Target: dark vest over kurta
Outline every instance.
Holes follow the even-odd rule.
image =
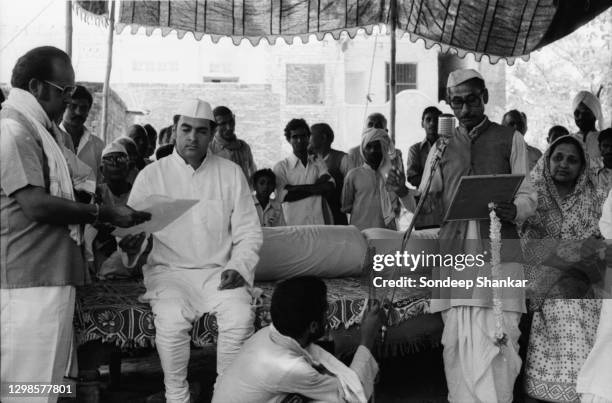
[[[440,163],[440,167],[445,186],[443,194],[444,211],[446,212],[450,205],[461,176],[477,175],[511,174],[511,156],[514,133],[513,129],[505,127],[487,120],[474,131],[475,136],[470,137],[467,133],[458,133],[452,138]],[[511,240],[518,240],[518,234],[515,224],[502,221],[502,239],[507,240],[502,243],[502,262],[523,262],[522,252],[519,243]],[[460,222],[449,222],[443,223],[440,233],[440,240],[465,239],[467,228],[467,221]],[[483,245],[484,250],[491,250],[488,242],[490,220],[481,220],[479,224],[481,238],[486,241]],[[457,249],[457,243],[453,241],[453,249]],[[452,253],[463,253],[462,249]],[[481,191],[486,192],[486,188]],[[447,187],[450,183],[451,187]]]

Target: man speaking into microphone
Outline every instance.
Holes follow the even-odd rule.
[[[517,225],[535,213],[537,199],[529,179],[526,145],[521,133],[490,121],[484,112],[489,96],[483,77],[474,69],[459,69],[449,75],[447,86],[447,99],[459,123],[439,160],[439,166],[434,172],[429,193],[441,196],[443,211],[447,212],[462,176],[505,174],[521,174],[526,176],[514,199],[496,203],[495,211],[502,224],[502,241],[500,273],[518,279],[523,278],[522,255],[518,242]],[[441,312],[445,326],[442,341],[444,348],[443,356],[450,402],[511,402],[514,383],[522,363],[518,354],[519,320],[525,310],[524,289],[516,289],[513,295],[505,295],[502,303],[504,331],[507,337],[503,348],[496,344],[493,336],[496,323],[491,295],[477,289],[446,288],[433,290],[431,306],[431,312]],[[439,233],[440,253],[481,253],[488,250],[489,220],[443,221]],[[474,280],[491,266],[489,262],[482,269],[457,271],[452,268],[440,268],[440,278]],[[429,178],[437,151],[432,148],[422,178]]]

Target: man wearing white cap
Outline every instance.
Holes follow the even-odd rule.
[[[503,348],[496,344],[493,336],[497,318],[494,313],[490,288],[449,288],[436,290],[431,303],[432,312],[441,312],[445,325],[442,341],[444,348],[443,355],[450,402],[511,402],[513,398],[513,386],[522,364],[518,354],[519,320],[525,309],[524,290],[519,288],[505,289],[502,304],[505,339]],[[430,192],[441,193],[444,212],[448,209],[462,176],[502,174],[528,174],[526,145],[521,133],[489,121],[485,113],[485,105],[488,101],[488,94],[483,77],[475,70],[463,69],[452,72],[449,76],[447,87],[449,103],[459,123],[434,176]],[[501,273],[513,279],[523,279],[522,255],[516,225],[535,212],[537,199],[527,176],[513,200],[496,203],[495,211],[502,223]],[[443,223],[439,234],[441,254],[466,253],[476,255],[490,250],[488,235],[490,223],[487,219],[480,221],[452,221]],[[477,277],[491,272],[488,261],[482,268],[462,271],[443,268],[436,272],[443,278],[476,280]],[[423,177],[429,177],[432,151]]]
[[[601,155],[599,150],[598,137],[599,132],[596,128],[596,122],[598,130],[603,130],[604,126],[601,105],[599,99],[589,91],[580,91],[574,98],[572,102],[572,109],[575,121],[579,131],[573,135],[585,144],[587,153],[591,159],[598,160]]]
[[[221,375],[239,351],[242,344],[253,332],[254,313],[251,304],[252,299],[249,289],[253,286],[254,270],[262,240],[262,233],[247,181],[240,166],[207,151],[214,134],[215,122],[209,102],[197,99],[184,103],[177,113],[176,146],[172,155],[147,165],[137,177],[128,200],[128,205],[134,205],[153,195],[161,195],[177,199],[199,199],[198,203],[182,216],[162,230],[152,235],[153,246],[143,269],[146,294],[141,298],[151,304],[156,330],[156,345],[164,373],[166,402],[190,402],[189,387],[186,379],[190,350],[190,331],[194,322],[207,311],[216,315],[219,334],[217,346],[217,372]],[[120,246],[127,252],[141,251],[142,235],[122,240]]]

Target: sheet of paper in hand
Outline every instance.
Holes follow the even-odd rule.
[[[142,232],[149,233],[154,233],[161,230],[187,212],[192,207],[199,202],[199,200],[187,199],[175,199],[160,195],[151,195],[137,204],[129,206],[136,210],[145,211],[151,213],[151,220],[129,228],[118,228],[113,231],[113,235],[117,237],[123,237],[127,235],[131,235],[138,234]]]
[[[452,200],[451,204],[446,213],[444,221],[469,220],[484,220],[489,219],[489,210],[488,206],[490,202],[503,202],[512,201],[524,178],[523,174],[504,174],[502,175],[483,175],[465,176],[461,177],[460,181]]]

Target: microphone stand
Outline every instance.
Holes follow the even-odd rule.
[[[446,136],[440,137],[440,141],[437,146],[437,150],[433,158],[430,171],[424,186],[424,191],[420,196],[419,200],[410,223],[402,238],[401,251],[405,250],[406,247],[414,228],[416,220],[420,213],[429,192],[433,178],[439,167],[440,161],[450,141],[450,137]],[[384,324],[381,329],[381,341],[384,346],[386,339],[386,334],[387,328]],[[391,299],[387,302],[390,309],[393,303],[397,287],[394,287],[392,292]],[[393,268],[392,279],[395,280],[398,272],[397,266]]]

